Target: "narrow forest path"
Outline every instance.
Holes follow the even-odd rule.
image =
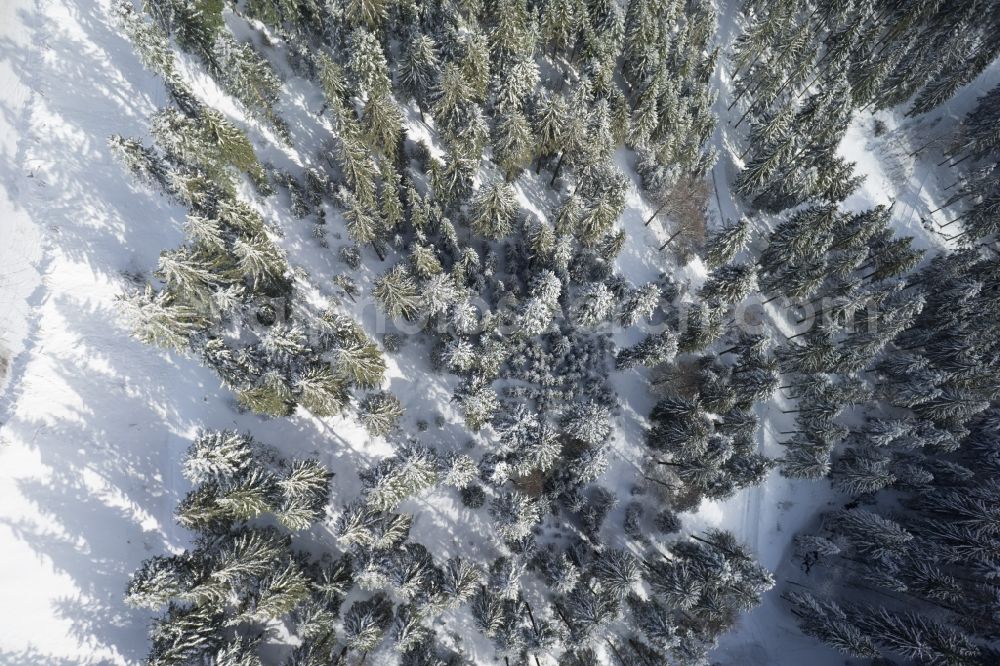
[[[728,529],[751,547],[763,565],[774,571],[789,556],[792,538],[832,501],[834,494],[826,482],[790,480],[773,470],[763,484],[744,489],[727,502],[704,504],[698,516],[705,524]],[[728,2],[721,10],[719,42],[723,49],[713,77],[718,94],[714,108],[719,119],[713,142],[719,158],[711,173],[713,195],[709,201],[714,225],[733,222],[745,215],[753,221],[752,250],[761,250],[778,217],[758,214],[746,208],[734,194],[731,185],[743,166],[740,156],[746,128],[734,126],[744,109],[738,104],[728,109],[733,100],[728,52],[733,39],[739,34],[736,6]],[[833,666],[841,660],[813,660],[811,641],[799,633],[783,608],[780,593],[782,581],[778,577],[776,587],[764,595],[760,606],[740,618],[736,627],[723,637],[712,656],[723,663],[751,666],[798,666],[807,653],[813,666]],[[780,457],[784,453],[779,432],[793,430],[794,418],[781,412],[793,408],[794,402],[780,390],[769,400],[755,408],[761,425],[757,432],[758,450],[769,457]],[[795,320],[781,306],[783,298],[763,305],[768,296],[755,291],[745,307],[777,343],[797,331]],[[739,258],[750,260],[750,253],[746,250]]]

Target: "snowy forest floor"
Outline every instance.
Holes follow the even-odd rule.
[[[131,339],[116,316],[115,297],[128,285],[127,274],[148,273],[162,249],[179,245],[178,211],[159,196],[132,186],[106,146],[110,134],[144,135],[147,116],[168,102],[161,83],[141,69],[128,44],[109,24],[103,3],[62,0],[6,0],[0,4],[0,364],[11,358],[0,403],[0,614],[0,664],[138,664],[146,653],[147,613],[126,607],[122,598],[128,577],[145,557],[183,547],[185,536],[174,524],[172,510],[185,489],[178,462],[198,427],[247,429],[264,442],[280,443],[285,454],[311,454],[337,471],[333,492],[354,496],[357,466],[386,452],[350,421],[304,417],[268,420],[237,412],[213,373],[194,360],[154,349]],[[795,631],[777,596],[786,576],[781,567],[794,534],[839,500],[825,482],[791,482],[774,472],[766,483],[722,503],[706,503],[685,518],[686,531],[712,525],[734,530],[776,574],[779,586],[723,641],[715,656],[723,664],[801,664],[805,650],[818,650]],[[856,118],[840,150],[868,178],[845,205],[858,210],[894,200],[897,231],[916,236],[915,246],[931,248],[944,242],[924,218],[945,222],[943,213],[929,215],[952,180],[935,146],[915,158],[907,154],[935,136],[942,116],[960,116],[999,74],[995,65],[940,109],[914,121],[883,111],[884,132],[876,138],[871,114]],[[458,448],[468,436],[446,403],[452,387],[443,379],[425,380],[426,364],[417,353],[392,356],[391,387],[408,408],[408,422],[442,411],[448,424],[432,435]],[[630,239],[618,262],[621,272],[638,284],[677,262],[658,250],[668,230],[641,224],[652,210],[635,192],[622,220]],[[737,173],[742,131],[731,127],[725,59],[718,70],[720,126],[716,137],[721,159],[714,171],[713,223],[742,214],[727,185]],[[649,400],[638,378],[623,377],[616,386],[626,404],[618,432],[619,456],[606,483],[630,483]],[[421,499],[421,538],[439,540],[443,550],[483,528],[452,497],[435,493]],[[777,433],[789,424],[780,395],[762,408],[761,450],[770,455],[782,454]],[[291,263],[321,274],[334,252],[298,247],[308,228],[286,237]],[[775,330],[791,334],[793,329],[776,303],[766,306],[766,319]],[[725,49],[736,33],[735,22],[723,12],[720,38]],[[827,652],[809,655],[814,666],[844,661]],[[682,276],[696,282],[703,276],[696,261]]]

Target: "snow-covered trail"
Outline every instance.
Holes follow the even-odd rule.
[[[744,489],[725,502],[704,502],[696,517],[700,524],[728,529],[751,548],[762,564],[776,574],[776,587],[764,595],[760,606],[739,618],[737,626],[722,637],[712,656],[717,663],[747,666],[800,666],[807,657],[812,666],[834,666],[844,661],[832,652],[816,654],[815,644],[799,632],[782,606],[780,595],[784,582],[781,576],[781,566],[788,558],[792,538],[832,501],[834,494],[825,482],[787,480],[774,469],[763,484]],[[731,183],[739,173],[742,163],[739,157],[744,130],[733,127],[743,109],[733,106],[734,115],[726,109],[732,101],[730,63],[721,57],[713,79],[719,95],[714,106],[720,122],[713,141],[720,158],[711,173],[713,195],[710,200],[715,225],[737,220],[746,213],[756,224],[751,246],[759,249],[773,223],[769,216],[762,217],[747,210],[731,191]],[[756,410],[760,423],[758,442],[760,452],[772,458],[782,457],[784,450],[780,443],[788,437],[780,432],[794,430],[794,418],[780,412],[793,407],[793,402],[779,390],[768,402],[757,406]],[[759,312],[763,324],[773,338],[792,333],[794,323],[781,308],[781,300],[761,306],[766,297],[755,293],[746,312]],[[729,4],[721,10],[719,43],[728,46],[739,33],[735,5]]]

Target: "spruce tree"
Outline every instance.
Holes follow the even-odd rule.
[[[402,264],[397,264],[377,279],[372,293],[385,313],[392,318],[415,319],[419,311],[420,295],[416,284],[406,267]]]
[[[742,216],[738,222],[727,225],[711,236],[706,243],[705,250],[705,261],[709,268],[715,269],[731,262],[739,253],[745,249],[750,239],[750,231],[749,220]]]
[[[515,491],[501,493],[493,500],[490,506],[490,513],[496,522],[496,531],[503,541],[512,542],[526,537],[540,518],[539,508],[536,502],[528,497]]]
[[[377,95],[390,93],[391,87],[387,61],[381,46],[374,34],[360,27],[351,32],[348,69],[362,94],[369,98]],[[370,0],[356,0],[356,4],[372,2]]]
[[[509,184],[501,181],[496,181],[480,188],[472,204],[470,224],[476,233],[493,240],[499,240],[510,234],[513,228],[518,208],[515,192]]]
[[[515,110],[507,112],[500,116],[495,128],[492,144],[494,158],[505,179],[508,183],[514,181],[530,161],[535,147],[535,139],[528,121],[521,112]]]
[[[371,435],[376,436],[385,435],[395,428],[404,411],[397,397],[386,391],[372,392],[364,398],[359,405],[360,413],[359,418]]]
[[[676,335],[668,330],[662,333],[648,335],[641,341],[634,346],[621,349],[616,356],[616,366],[620,369],[627,369],[642,365],[649,367],[653,367],[662,363],[668,363],[674,359],[678,349],[678,343]]]
[[[421,33],[415,33],[408,41],[403,50],[398,72],[399,81],[402,92],[407,98],[414,99],[421,114],[430,108],[433,87],[440,71],[439,59],[436,45],[433,38]]]
[[[756,268],[752,265],[728,265],[717,268],[702,288],[700,294],[704,299],[721,303],[726,305],[737,304],[747,297],[756,286]]]
[[[124,307],[124,316],[136,337],[145,343],[158,345],[182,351],[187,348],[190,336],[204,327],[204,320],[194,308],[173,303],[175,299],[166,291],[154,292],[148,284],[143,291],[135,290],[118,298]]]

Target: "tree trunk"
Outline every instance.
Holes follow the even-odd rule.
[[[945,153],[945,159],[935,165],[937,166],[941,166],[948,162],[952,159],[953,155],[948,153]]]
[[[949,165],[951,167],[958,166],[956,165],[960,164],[970,158],[973,157],[973,153],[970,152],[969,154],[964,157],[960,160]]]
[[[553,605],[559,617],[572,632],[575,628],[567,619],[559,603],[554,602]]]
[[[533,614],[530,606],[526,600],[522,599],[522,603],[523,603],[528,613],[530,621],[531,621],[532,625],[537,633],[537,625],[533,616]]]
[[[664,250],[684,229],[680,229],[668,238],[666,242],[665,242],[659,247],[659,251]]]
[[[795,98],[796,101],[800,99],[802,95],[808,91],[819,79],[825,72],[825,69],[816,74],[816,76],[809,83],[798,92]]]
[[[755,104],[751,103],[745,113],[741,117],[737,123],[733,128],[738,128],[743,122],[754,108]]]
[[[715,174],[715,167],[713,166],[711,170],[712,180],[720,216],[720,221],[724,220],[724,215],[722,207],[721,200]]]
[[[717,544],[693,534],[689,536],[690,538],[701,543],[708,545],[722,552],[727,555],[732,556],[735,554],[731,551],[721,547]]]
[[[649,218],[645,221],[644,226],[649,226],[649,225],[661,211],[668,205],[664,202],[659,206]]]
[[[727,108],[727,111],[730,111],[747,92],[750,92],[753,87],[748,80],[748,85],[738,94]]]
[[[554,185],[556,179],[558,178],[559,172],[565,156],[565,151],[562,151],[550,181],[550,187]]]
[[[672,490],[676,488],[676,486],[659,480],[648,476],[649,475],[644,475],[644,479],[658,484]]]
[[[615,655],[619,662],[624,666],[629,666],[627,662],[623,658],[616,647],[610,639],[611,638],[606,638],[606,641]]]
[[[944,209],[948,207],[954,203],[972,194],[971,192],[968,192],[964,194],[959,194],[949,198],[943,205],[938,208],[931,211],[927,214],[932,214]]]
[[[908,154],[908,157],[911,157],[915,155],[940,139],[936,138],[932,139],[921,146],[914,151]]]

